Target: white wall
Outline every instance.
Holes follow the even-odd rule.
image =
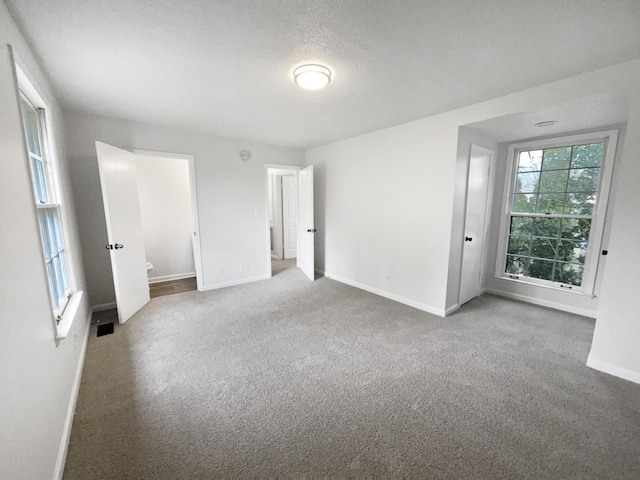
[[[608,248],[609,252],[604,277],[592,348],[589,357],[588,366],[640,383],[640,298],[637,279],[640,262],[640,250],[637,243],[640,238],[640,191],[638,187],[640,181],[640,80],[633,91],[622,158],[617,167],[619,172],[610,238]]]
[[[640,61],[638,60],[563,80],[424,119],[313,149],[307,151],[307,163],[316,166],[316,239],[317,243],[316,268],[337,279],[442,315],[457,298],[461,252],[459,235],[451,235],[461,228],[460,178],[458,174],[459,128],[472,123],[514,113],[523,112],[584,96],[629,90],[640,77]],[[386,275],[391,276],[391,283],[386,283]]]
[[[141,156],[137,155],[136,163],[143,235],[147,261],[155,265],[149,275],[150,281],[160,281],[195,276],[192,238],[194,230],[189,179],[188,160]]]
[[[18,62],[43,97],[52,115],[52,127],[56,142],[57,159],[60,164],[62,199],[67,206],[64,212],[66,239],[71,255],[72,272],[78,290],[85,288],[72,194],[69,185],[69,170],[65,149],[63,120],[44,73],[39,67],[28,46],[9,15],[4,2],[0,1],[0,121],[0,157],[2,161],[2,173],[0,177],[0,227],[2,231],[2,247],[0,251],[0,302],[3,314],[0,360],[0,476],[11,480],[59,478],[66,452],[66,441],[73,412],[68,409],[74,404],[78,376],[87,335],[89,311],[85,295],[67,338],[56,344],[48,294],[48,286],[36,216],[11,59],[7,45],[12,45]]]
[[[204,289],[210,289],[268,277],[270,252],[266,232],[266,201],[265,163],[299,165],[304,161],[304,151],[271,146],[241,140],[218,137],[209,133],[189,131],[130,122],[84,114],[66,114],[68,148],[71,165],[78,174],[74,180],[74,192],[76,196],[78,213],[86,221],[80,224],[80,236],[85,252],[84,258],[91,305],[109,304],[115,300],[109,255],[105,247],[107,237],[94,142],[98,140],[122,148],[194,155],[199,213]],[[242,162],[238,153],[245,148],[252,152],[251,160]],[[240,272],[239,266],[249,264],[249,271]],[[217,275],[219,267],[224,272]]]

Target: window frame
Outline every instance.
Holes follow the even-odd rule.
[[[54,146],[51,132],[51,124],[50,113],[47,105],[22,70],[16,64],[16,72],[18,87],[18,99],[20,104],[23,100],[36,114],[40,153],[38,161],[42,161],[45,188],[47,196],[46,203],[39,202],[34,182],[34,175],[31,159],[32,154],[29,147],[24,121],[23,106],[19,105],[22,132],[27,164],[31,181],[32,199],[36,217],[38,232],[40,236],[41,254],[48,287],[48,298],[57,339],[64,338],[69,330],[78,308],[82,291],[77,293],[71,262],[69,246],[66,237],[65,207],[62,200],[59,177],[59,166],[56,160]],[[53,289],[48,266],[47,257],[41,222],[41,210],[56,210],[58,219],[61,249],[56,256],[63,252],[64,270],[67,286],[58,308],[54,308]]]
[[[604,233],[606,216],[618,138],[618,130],[605,130],[589,133],[564,135],[560,137],[544,138],[525,142],[510,144],[508,148],[506,172],[500,224],[498,249],[494,276],[508,281],[528,284],[573,293],[594,296],[597,272]],[[517,166],[520,152],[527,151],[588,144],[603,143],[603,151],[594,210],[591,216],[591,224],[581,286],[571,285],[520,275],[506,273],[505,269],[513,205]],[[515,214],[524,217],[567,218],[566,214],[524,214]]]

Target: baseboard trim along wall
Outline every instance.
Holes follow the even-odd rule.
[[[431,306],[396,295],[356,282],[347,279],[330,273],[325,273],[325,277],[330,278],[334,280],[360,289],[398,302],[429,313],[442,317],[446,316],[446,312],[442,309],[438,309]]]
[[[150,285],[151,284],[157,283],[174,280],[178,280],[183,279],[196,277],[196,272],[188,272],[186,273],[176,274],[161,276],[153,277],[149,277],[148,281]]]
[[[216,290],[217,289],[254,282],[271,278],[272,277],[268,274],[238,280],[210,285],[204,285],[202,291]]]
[[[627,380],[636,383],[640,384],[640,373],[629,370],[595,359],[590,354],[585,365],[595,370]]]
[[[116,302],[108,302],[110,303],[106,303],[93,306],[90,308],[91,314],[94,312],[104,311],[114,309],[117,307]]]
[[[62,480],[64,471],[72,427],[81,381],[90,330],[90,326],[93,309],[91,309],[87,321],[86,334],[85,334],[80,348],[81,348],[71,393],[64,426],[53,478],[55,480]]]
[[[456,304],[452,306],[445,310],[445,316],[448,316],[454,312],[460,309],[460,305],[458,304]]]
[[[596,313],[590,310],[583,309],[569,306],[564,304],[522,295],[489,288],[485,290],[488,293],[503,297],[537,305],[584,316],[595,319]]]

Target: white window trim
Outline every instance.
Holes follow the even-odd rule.
[[[504,196],[503,197],[495,277],[509,281],[529,284],[554,290],[583,295],[594,296],[597,270],[602,247],[607,207],[609,197],[618,137],[618,130],[608,130],[589,133],[542,139],[509,145],[507,157],[508,161],[505,176]],[[518,154],[522,151],[599,142],[604,143],[601,171],[596,197],[597,205],[592,218],[592,227],[589,235],[587,256],[583,273],[583,281],[581,286],[563,287],[561,283],[521,276],[511,275],[504,272],[504,268],[508,243],[507,239],[510,227],[509,220],[511,213],[515,183],[514,176]]]
[[[57,206],[62,227],[62,237],[67,265],[67,274],[69,283],[70,295],[65,305],[61,309],[63,314],[59,315],[54,310],[51,294],[48,288],[48,298],[55,338],[57,345],[62,340],[67,337],[77,316],[84,291],[78,291],[73,270],[73,264],[66,235],[68,229],[66,221],[66,209],[61,197],[59,175],[59,167],[55,157],[55,145],[51,131],[51,120],[50,111],[47,104],[19,65],[15,63],[16,80],[19,90],[35,108],[43,110],[42,127],[42,137],[43,161],[49,164],[49,173],[46,178],[49,192],[53,194],[55,204],[39,205],[43,207]],[[44,247],[40,241],[41,247],[40,252],[43,266],[46,265]],[[39,206],[34,200],[33,204],[36,211]],[[20,129],[24,131],[22,124]]]

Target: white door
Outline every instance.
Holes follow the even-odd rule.
[[[96,146],[108,234],[108,246],[110,252],[119,322],[124,323],[150,300],[138,192],[135,155],[124,150],[96,141]]]
[[[298,229],[299,233],[298,240],[298,248],[297,265],[312,282],[315,278],[314,265],[314,238],[315,234],[314,219],[314,204],[313,181],[313,165],[299,171],[298,176]]]
[[[282,210],[283,228],[284,250],[284,258],[287,259],[295,258],[297,245],[296,239],[297,235],[297,184],[295,176],[282,176]]]
[[[486,210],[490,168],[492,155],[491,151],[472,144],[470,154],[467,187],[467,196],[466,213],[459,303],[461,305],[478,296],[480,290]]]

